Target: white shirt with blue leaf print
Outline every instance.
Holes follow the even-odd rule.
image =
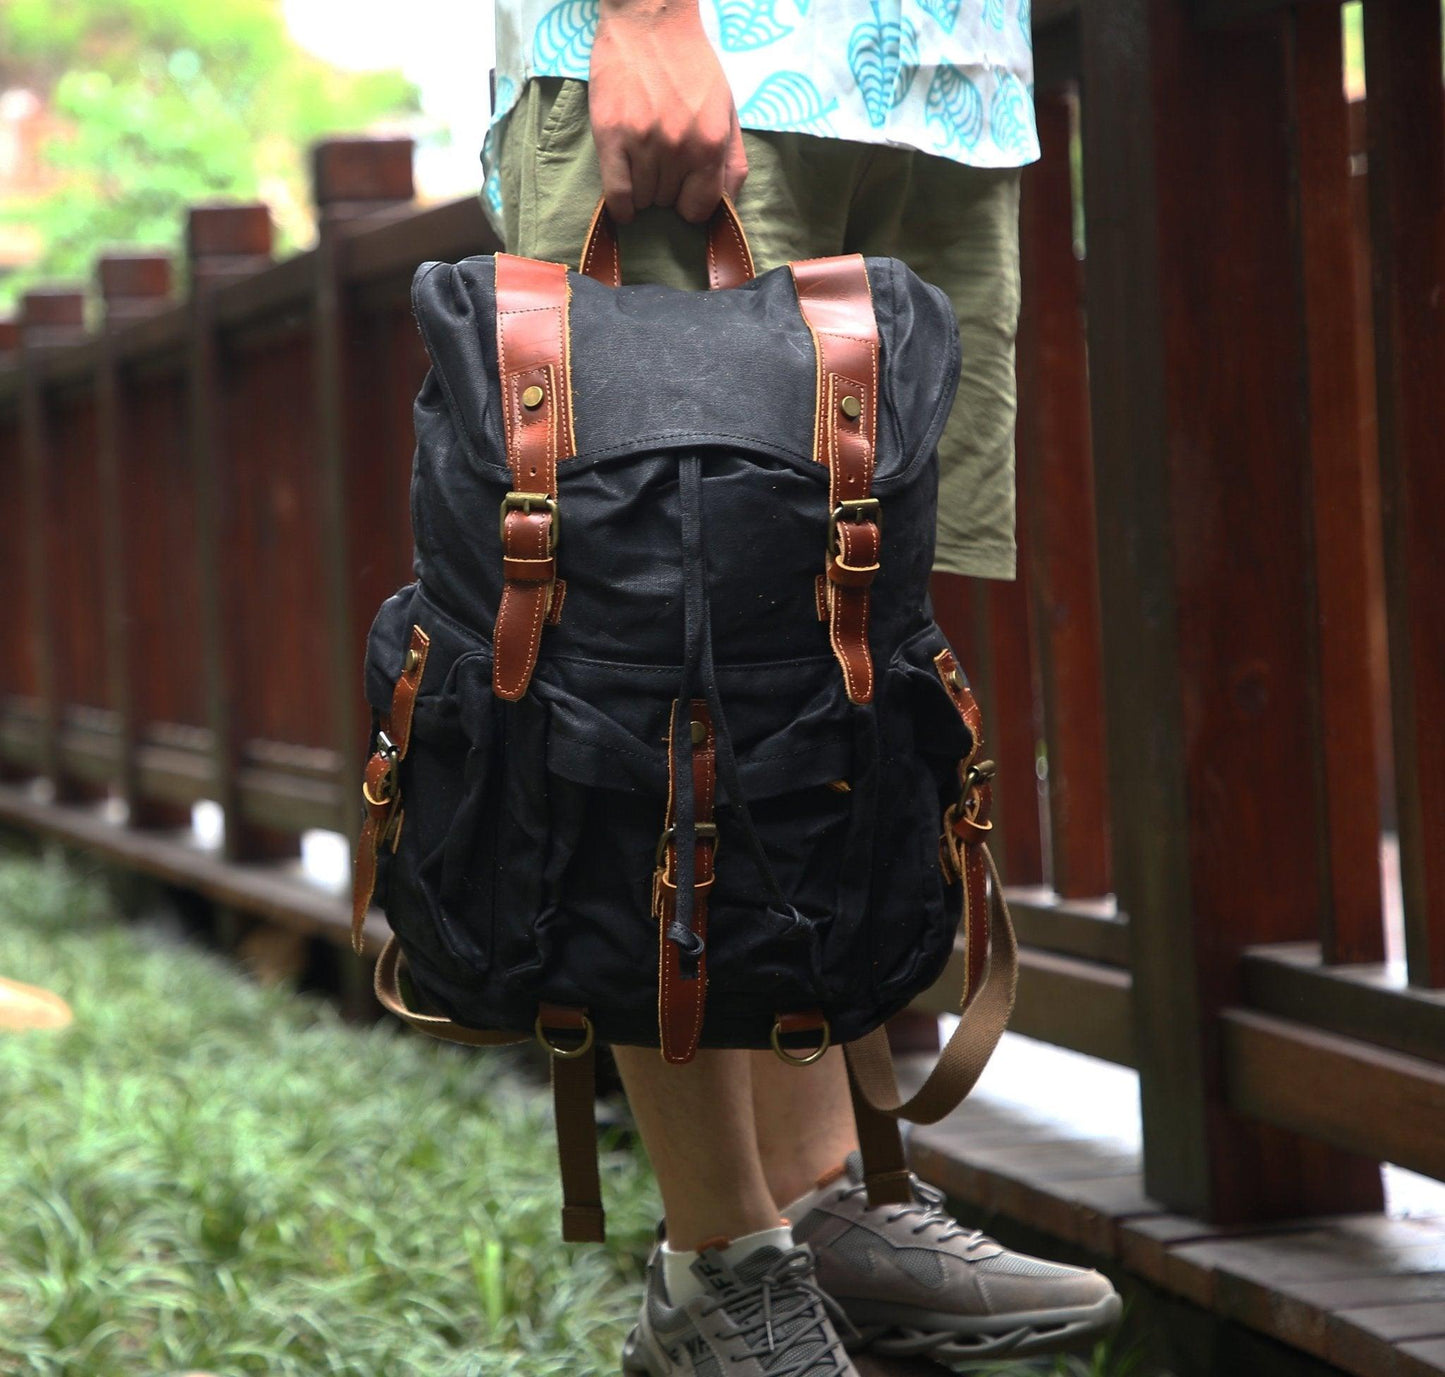
[[[976,167],[1015,167],[1040,156],[1032,100],[1031,0],[699,0],[703,23],[731,87],[743,128],[797,132],[917,149]],[[493,129],[506,116],[527,79],[535,75],[587,79],[599,0],[496,0],[497,79]],[[487,198],[497,210],[499,189],[489,154],[495,141],[489,137]]]

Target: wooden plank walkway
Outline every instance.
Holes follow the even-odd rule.
[[[1071,1245],[1116,1275],[1121,1272],[1358,1377],[1436,1377],[1445,1372],[1445,1189],[1423,1183],[1394,1192],[1393,1212],[1233,1228],[1214,1226],[1170,1212],[1144,1194],[1137,1103],[1132,1074],[1010,1036],[969,1102],[941,1125],[916,1130],[910,1143],[913,1166],[946,1191],[966,1222],[991,1228],[1010,1222]],[[1411,1186],[1420,1179],[1394,1174],[1393,1184]]]

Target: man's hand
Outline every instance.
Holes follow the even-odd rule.
[[[653,205],[672,206],[688,221],[704,222],[718,205],[724,191],[735,197],[748,171],[733,98],[716,55],[703,30],[696,0],[603,0],[591,58],[589,96],[590,117],[607,206],[617,222],[631,222],[637,210]]]

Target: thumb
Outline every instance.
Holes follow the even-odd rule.
[[[737,114],[735,107],[732,114],[731,130],[724,165],[723,181],[724,189],[728,196],[735,200],[748,174],[748,164]]]

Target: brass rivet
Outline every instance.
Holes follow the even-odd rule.
[[[842,412],[848,419],[856,419],[861,415],[862,405],[860,399],[852,394],[847,394],[841,398],[839,405]]]
[[[701,745],[705,743],[707,738],[707,727],[702,721],[691,721],[691,740],[694,745]]]
[[[410,648],[406,653],[403,670],[404,674],[410,674],[415,670],[420,662],[420,653],[414,648]]]
[[[528,409],[536,409],[544,399],[544,389],[538,385],[532,385],[525,389],[521,399],[524,406]]]
[[[949,671],[948,677],[948,681],[952,688],[961,692],[964,687],[963,677],[959,669],[955,667]]]

